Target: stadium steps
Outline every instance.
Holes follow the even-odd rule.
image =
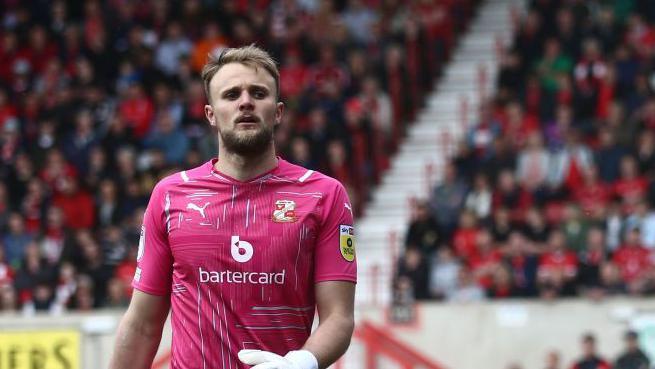
[[[419,113],[415,122],[410,127],[398,152],[392,159],[390,168],[372,195],[372,199],[364,210],[364,216],[357,221],[359,283],[356,300],[359,305],[386,303],[390,301],[391,295],[390,283],[393,270],[392,255],[400,251],[405,232],[410,220],[410,198],[427,198],[429,190],[440,177],[445,155],[451,155],[457,147],[455,143],[464,133],[463,121],[470,122],[476,117],[481,94],[479,90],[481,75],[484,82],[483,90],[490,93],[494,88],[498,67],[498,45],[508,45],[511,41],[512,33],[511,10],[515,9],[521,11],[525,8],[525,0],[486,0],[478,9],[476,17],[472,20],[469,30],[459,41],[450,61],[439,80],[435,82],[433,92],[428,96],[424,110]],[[395,236],[396,242],[391,241]]]

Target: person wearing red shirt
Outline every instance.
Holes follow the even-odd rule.
[[[150,98],[145,93],[142,86],[138,83],[133,83],[128,90],[126,99],[120,103],[119,110],[121,117],[133,130],[135,136],[140,139],[144,138],[149,131],[155,112],[154,105]]]
[[[95,223],[95,216],[94,201],[91,195],[85,191],[78,188],[78,184],[76,179],[71,177],[62,177],[61,193],[56,195],[53,200],[53,205],[62,209],[65,216],[65,223],[67,227],[74,230],[81,229],[87,229],[93,227]]]
[[[651,266],[650,255],[650,251],[641,245],[641,234],[639,228],[636,227],[629,230],[626,234],[624,242],[614,253],[612,259],[618,266],[624,280],[631,290],[638,288],[640,281]]]
[[[555,297],[551,294],[564,295],[573,293],[571,284],[575,279],[578,272],[578,260],[576,254],[568,249],[565,243],[565,237],[563,231],[556,229],[550,232],[547,246],[548,250],[540,257],[537,275],[538,283],[542,296],[547,297]]]
[[[573,191],[573,198],[585,214],[590,214],[597,215],[608,203],[611,197],[612,191],[611,187],[600,180],[597,166],[591,165],[583,174],[583,185],[576,187]]]
[[[515,149],[520,149],[525,145],[530,134],[539,130],[539,123],[536,117],[526,114],[525,113],[521,105],[517,102],[509,102],[505,109],[505,119],[501,119],[501,128],[503,133],[510,141]]]
[[[620,168],[620,177],[614,184],[614,192],[622,201],[623,206],[622,209],[626,214],[632,213],[637,202],[641,201],[647,193],[648,185],[648,180],[644,177],[640,175],[635,158],[631,156],[625,156],[621,159]]]
[[[458,227],[453,236],[453,244],[456,257],[457,256],[465,263],[470,265],[473,260],[478,258],[477,241],[477,237],[478,229],[475,216],[471,211],[467,210],[461,213]]]
[[[292,50],[287,52],[283,66],[280,69],[280,86],[282,98],[294,100],[302,94],[307,86],[309,75],[309,69],[303,64],[298,51]]]
[[[495,247],[491,233],[487,228],[482,228],[476,232],[475,243],[477,253],[471,257],[469,264],[473,273],[477,280],[479,285],[483,286],[486,290],[490,290],[494,284],[495,275],[500,265],[501,257],[499,250]]]

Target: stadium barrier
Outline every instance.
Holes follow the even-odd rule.
[[[623,348],[623,334],[629,328],[639,331],[641,344],[655,360],[655,299],[616,298],[599,301],[579,299],[549,301],[510,300],[464,304],[424,303],[406,310],[399,310],[378,306],[358,306],[356,313],[357,332],[347,353],[332,368],[341,369],[441,368],[454,369],[505,368],[509,362],[519,362],[524,368],[543,367],[546,353],[554,349],[562,355],[562,367],[567,367],[581,355],[580,338],[586,332],[593,332],[598,340],[598,352],[608,360],[614,360]],[[0,368],[24,369],[43,368],[94,369],[107,367],[113,347],[115,330],[123,311],[104,310],[91,313],[69,313],[55,316],[49,315],[26,316],[7,314],[0,315]],[[167,321],[156,361],[157,369],[168,368],[171,334],[170,325]]]

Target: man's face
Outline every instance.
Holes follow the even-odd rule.
[[[238,63],[231,63],[222,67],[214,76],[210,82],[209,88],[211,97],[210,104],[205,106],[205,113],[211,125],[217,128],[219,135],[219,143],[229,152],[245,156],[256,156],[264,152],[269,148],[273,138],[273,128],[282,120],[283,104],[277,101],[274,78],[262,67],[254,68]]]

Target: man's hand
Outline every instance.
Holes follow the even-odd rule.
[[[306,350],[291,351],[284,356],[284,357],[268,351],[244,349],[238,352],[238,356],[241,362],[245,364],[254,366],[250,369],[318,369],[318,362],[315,356],[310,352]]]

